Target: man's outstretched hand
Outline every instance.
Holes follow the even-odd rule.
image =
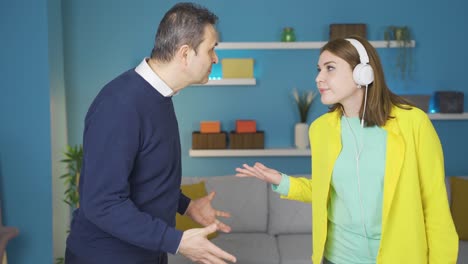
[[[178,252],[188,258],[192,261],[197,263],[208,264],[227,264],[226,260],[227,261],[234,263],[236,262],[236,258],[232,255],[226,252],[210,242],[207,238],[208,235],[218,230],[219,228],[218,223],[214,223],[204,228],[197,228],[186,230],[183,234],[179,247],[179,251]]]

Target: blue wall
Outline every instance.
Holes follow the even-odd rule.
[[[369,40],[382,40],[385,27],[389,25],[410,25],[417,43],[414,53],[414,70],[412,80],[403,80],[396,75],[395,64],[396,49],[379,49],[386,72],[388,83],[396,93],[429,94],[436,90],[456,89],[468,92],[464,77],[464,67],[468,54],[464,46],[468,36],[459,31],[460,25],[468,25],[468,20],[462,10],[467,10],[468,4],[461,0],[451,0],[449,4],[434,0],[427,1],[422,5],[403,0],[376,2],[371,0],[314,2],[306,0],[289,1],[252,0],[224,1],[197,1],[215,12],[220,17],[219,28],[222,41],[278,41],[283,27],[294,26],[298,41],[323,41],[328,39],[328,25],[332,23],[366,23]],[[315,89],[316,63],[318,59],[318,50],[234,51],[219,50],[219,57],[254,57],[257,86],[189,87],[174,98],[180,127],[183,152],[183,176],[203,176],[233,174],[234,168],[245,162],[261,161],[289,173],[310,173],[310,161],[307,157],[291,158],[192,158],[187,155],[191,145],[191,132],[199,129],[199,120],[221,120],[223,130],[233,130],[235,119],[257,119],[258,129],[266,131],[266,148],[289,147],[293,145],[293,125],[299,120],[290,95],[291,88],[306,89]],[[154,32],[164,12],[177,1],[145,1],[131,2],[120,0],[111,2],[107,1],[67,1],[64,5],[65,46],[69,133],[71,141],[81,143],[83,120],[89,105],[102,86],[121,72],[137,65],[144,56],[148,56],[153,44]],[[464,136],[468,129],[468,121],[455,122],[437,121],[436,125],[446,152],[448,174],[468,173],[468,163],[459,162],[467,146]],[[318,100],[312,107],[309,122],[327,110]],[[429,19],[434,14],[445,19]],[[454,133],[449,138],[448,131]]]
[[[0,32],[1,36],[0,61],[0,173],[0,199],[3,200],[4,224],[19,227],[20,235],[8,243],[8,255],[10,264],[21,263],[52,263],[52,220],[51,179],[50,99],[48,69],[47,0],[22,0],[18,1],[0,1]]]
[[[20,227],[21,235],[10,242],[8,249],[10,264],[52,263],[51,152],[50,89],[48,51],[48,8],[59,1],[33,0],[0,1],[0,196],[2,200],[5,224]],[[197,1],[211,9],[220,16],[219,28],[222,41],[277,41],[280,37],[281,29],[286,26],[294,27],[299,41],[326,41],[329,23],[366,23],[368,27],[368,39],[381,41],[385,25],[410,25],[418,45],[414,50],[415,68],[412,80],[402,81],[393,74],[395,50],[379,49],[386,70],[388,83],[398,93],[431,93],[435,90],[461,90],[468,94],[465,77],[465,64],[468,59],[468,52],[465,46],[468,36],[463,28],[468,22],[464,12],[468,8],[468,4],[461,0],[440,1],[428,0],[422,5],[402,0],[378,2],[370,0],[314,2],[304,0],[288,1],[246,0],[230,1],[209,0]],[[298,118],[290,94],[291,88],[314,89],[315,66],[319,51],[219,51],[220,57],[254,57],[256,62],[255,69],[258,85],[245,87],[190,87],[174,98],[179,119],[183,149],[184,176],[222,175],[234,173],[234,168],[243,163],[259,160],[288,173],[306,173],[310,171],[309,158],[189,158],[188,153],[191,143],[191,132],[198,129],[199,120],[221,120],[224,131],[233,130],[234,119],[257,119],[259,129],[266,131],[266,147],[289,147],[293,145],[292,129]],[[155,30],[164,12],[177,1],[144,0],[131,2],[126,0],[86,1],[63,1],[64,42],[69,135],[71,144],[81,143],[84,116],[91,101],[103,85],[121,72],[139,63],[151,50]],[[468,174],[465,151],[467,147],[468,121],[434,121],[444,147],[448,175]],[[326,108],[318,103],[312,106],[309,122],[324,112]]]

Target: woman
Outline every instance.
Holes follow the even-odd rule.
[[[362,263],[456,263],[458,248],[458,239],[449,209],[444,181],[444,165],[442,149],[436,132],[426,114],[389,90],[385,82],[383,71],[377,52],[367,40],[357,37],[348,39],[339,39],[328,42],[321,50],[316,81],[322,103],[330,106],[329,112],[316,119],[311,125],[309,131],[312,155],[312,179],[290,177],[257,162],[253,167],[246,164],[236,170],[239,177],[255,177],[272,184],[273,189],[281,194],[283,198],[313,203],[313,263],[328,263],[339,264]]]

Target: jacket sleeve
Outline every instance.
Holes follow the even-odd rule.
[[[84,172],[80,184],[80,208],[88,220],[104,231],[115,237],[134,245],[153,251],[161,251],[175,253],[179,245],[183,233],[171,227],[164,221],[139,210],[131,199],[131,187],[129,183],[129,178],[134,168],[134,163],[139,151],[140,139],[140,118],[135,109],[128,105],[112,100],[105,99],[95,105],[87,115],[84,136]]]
[[[444,162],[442,148],[436,132],[430,120],[425,116],[421,123],[418,133],[418,143],[417,147],[418,159],[418,165],[420,172],[420,177],[423,207],[425,220],[425,225],[428,243],[429,255],[429,264],[444,263],[456,263],[457,258],[459,241],[450,212],[445,183]]]
[[[312,201],[312,181],[311,179],[300,177],[302,178],[289,177],[289,191],[287,196],[281,196],[282,198],[304,202],[311,203]]]

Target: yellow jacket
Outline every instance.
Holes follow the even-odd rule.
[[[381,241],[376,263],[385,264],[419,264],[456,263],[459,242],[449,208],[444,178],[444,163],[441,145],[435,130],[426,114],[417,108],[406,110],[394,107],[391,116],[396,118],[388,120],[383,128],[387,131],[386,163],[382,212],[382,230]],[[312,261],[316,264],[321,263],[327,235],[327,207],[331,177],[335,162],[341,150],[340,123],[340,113],[337,111],[323,115],[313,122],[309,129],[312,157],[312,179],[290,177],[290,189],[287,198],[312,203],[313,237]]]

